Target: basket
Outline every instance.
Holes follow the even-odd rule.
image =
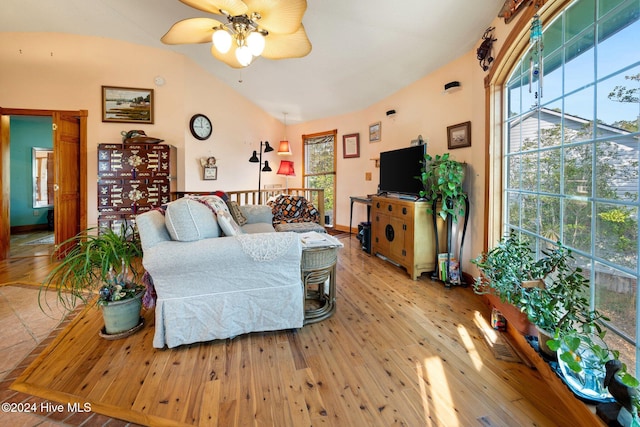
[[[331,267],[337,262],[337,257],[338,247],[332,247],[328,248],[308,248],[303,250],[302,255],[302,270],[306,272],[315,270],[324,269]]]

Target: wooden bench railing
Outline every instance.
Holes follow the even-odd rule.
[[[315,206],[319,213],[321,225],[325,226],[324,205],[324,189],[306,188],[290,188],[286,189],[280,188],[272,188],[274,189],[253,190],[227,191],[226,193],[232,201],[236,201],[239,205],[258,204],[266,204],[271,197],[281,194],[288,194],[305,197],[309,201]],[[213,193],[209,192],[198,192],[180,191],[176,193],[176,197],[182,197],[187,194],[192,195],[209,195]]]

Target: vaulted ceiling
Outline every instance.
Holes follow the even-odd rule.
[[[304,58],[280,60],[257,59],[248,67],[241,70],[234,69],[212,58],[209,45],[164,45],[159,40],[174,22],[183,19],[208,15],[175,0],[3,0],[0,9],[0,31],[59,32],[106,37],[174,51],[185,55],[275,117],[281,119],[286,111],[288,123],[302,122],[360,110],[390,95],[478,46],[484,31],[498,14],[505,0],[397,0],[309,0],[303,23],[313,47],[311,53]]]

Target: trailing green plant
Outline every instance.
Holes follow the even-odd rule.
[[[135,227],[123,225],[118,232],[108,228],[90,228],[81,232],[61,243],[53,258],[60,258],[60,261],[54,261],[55,266],[44,280],[40,288],[39,301],[41,309],[43,292],[55,290],[60,304],[67,310],[72,310],[79,301],[86,303],[98,293],[97,303],[103,305],[116,301],[133,297],[145,288],[140,285],[141,272],[137,270],[135,260],[142,256],[141,243]]]
[[[573,330],[561,336],[557,334],[548,344],[552,350],[556,351],[561,349],[560,357],[573,372],[580,372],[585,369],[600,370],[604,371],[604,364],[611,359],[619,360],[619,351],[609,347],[605,340],[606,330],[601,330],[595,331],[587,329],[581,331],[577,330]],[[626,364],[623,363],[618,375],[624,384],[631,387],[639,387],[640,383],[635,377],[628,373]],[[580,347],[589,349],[595,357],[585,362],[579,352]]]
[[[438,214],[446,221],[447,215],[451,215],[454,222],[457,222],[458,217],[465,215],[465,202],[468,196],[464,191],[463,184],[467,165],[451,159],[449,153],[444,154],[433,157],[426,153],[424,165],[421,169],[421,174],[420,179],[424,188],[420,192],[420,196],[425,198],[429,201],[442,200],[441,206]],[[429,213],[433,212],[429,207]]]
[[[606,364],[611,360],[619,360],[620,352],[609,347],[605,340],[606,330],[603,330],[595,324],[596,328],[585,327],[581,330],[573,330],[561,336],[556,332],[554,339],[547,342],[550,349],[558,352],[559,358],[572,372],[579,373],[586,371],[590,371],[600,377],[604,377],[606,370]],[[640,381],[628,372],[626,364],[621,362],[619,371],[615,374],[624,385],[637,390],[640,386]],[[636,410],[640,410],[640,402],[637,397],[640,393],[636,392],[632,397],[632,403]]]

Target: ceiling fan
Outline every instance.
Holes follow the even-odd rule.
[[[222,22],[211,18],[190,18],[175,23],[161,39],[164,44],[188,44],[213,42],[211,53],[215,58],[234,68],[242,68],[250,65],[254,58],[260,56],[270,59],[279,59],[305,57],[312,49],[301,20],[307,8],[307,0],[180,0],[184,4],[205,12],[219,15]]]

